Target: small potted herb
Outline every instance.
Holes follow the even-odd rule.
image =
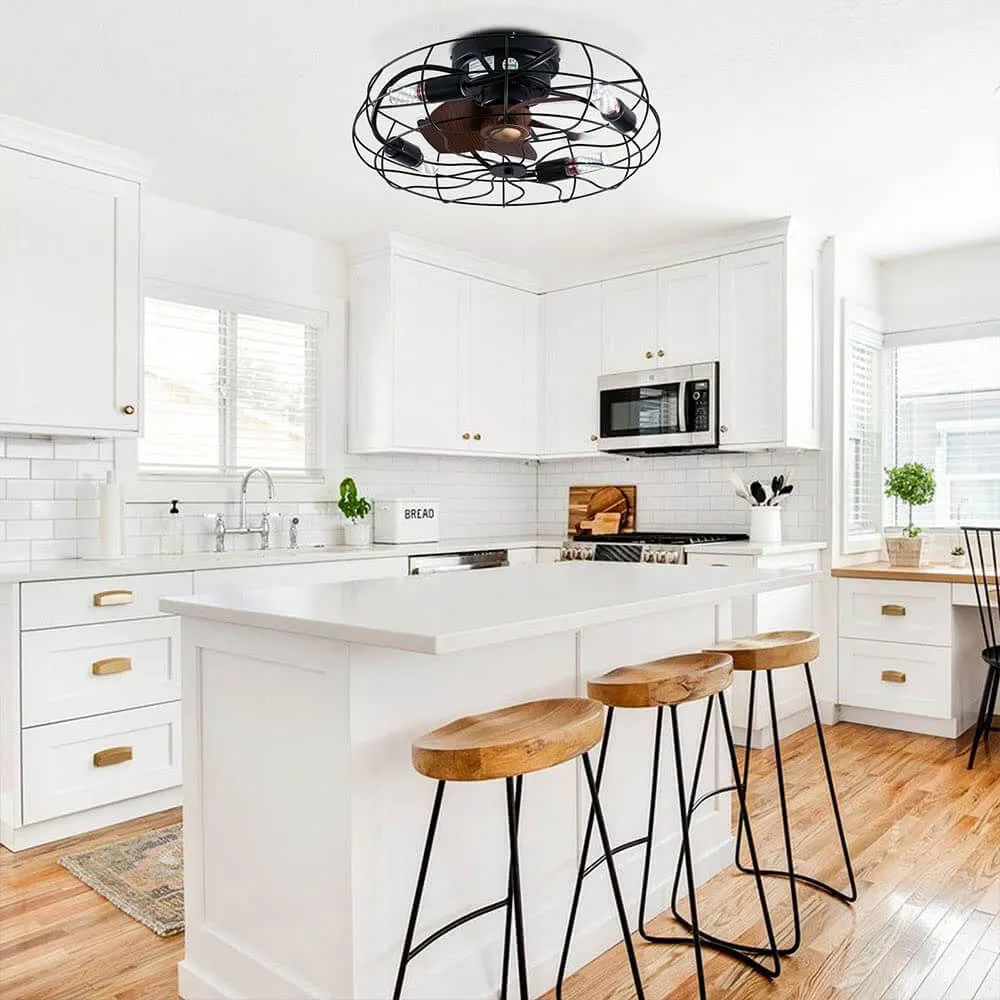
[[[910,462],[900,466],[886,469],[885,496],[903,501],[908,507],[908,523],[902,530],[901,536],[886,537],[886,544],[890,565],[902,567],[918,567],[921,563],[923,540],[920,528],[913,523],[913,508],[927,504],[934,498],[936,486],[933,470],[920,462]]]
[[[966,549],[961,545],[955,545],[950,549],[951,565],[956,568],[964,568],[966,563]]]
[[[770,493],[760,481],[753,481],[747,486],[737,474],[730,472],[730,480],[738,497],[750,505],[750,542],[770,544],[780,543],[782,538],[780,511],[781,502],[793,492],[794,487],[784,474],[773,476],[770,485]]]
[[[370,528],[367,518],[372,509],[369,499],[359,496],[356,484],[352,477],[345,477],[341,482],[339,488],[340,495],[337,505],[345,519],[344,532],[344,541],[347,546],[360,547],[368,545],[370,541]]]

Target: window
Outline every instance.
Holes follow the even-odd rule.
[[[192,302],[146,297],[144,355],[144,433],[137,449],[141,474],[192,474],[227,476],[257,464],[284,475],[315,477],[320,476],[317,399],[317,346],[320,330],[318,317],[291,319],[285,310],[276,309],[274,314],[202,304],[204,294],[192,295]]]
[[[948,528],[964,523],[1000,523],[1000,336],[926,343],[906,343],[905,337],[886,337],[889,390],[886,401],[887,463],[897,464],[918,460],[934,469],[937,486],[934,502],[914,511],[916,524],[924,528]],[[899,503],[886,501],[885,522],[896,527],[906,523],[907,511]]]
[[[881,436],[880,432],[881,334],[857,322],[849,322],[845,339],[843,444],[844,450],[844,486],[843,493],[844,515],[844,551],[862,551],[870,547],[881,527]]]

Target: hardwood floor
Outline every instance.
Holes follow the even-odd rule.
[[[772,984],[725,957],[706,952],[710,996],[743,1000],[1000,1000],[1000,743],[981,754],[975,772],[965,770],[967,743],[841,724],[826,731],[858,879],[860,898],[852,908],[803,887],[801,891],[804,943],[798,954],[784,962],[781,978]],[[179,820],[176,809],[92,835],[14,855],[0,849],[0,996],[7,1000],[176,1000],[176,964],[183,952],[183,936],[163,940],[116,909],[57,865],[61,855]],[[818,771],[814,733],[802,731],[782,743],[801,868],[839,885],[838,851]],[[757,921],[752,879],[725,872],[698,891],[703,923],[727,936],[762,942],[763,928]],[[697,993],[692,950],[637,944],[649,1000],[695,1000]],[[606,953],[567,982],[563,1000],[629,1000],[633,995],[621,947]],[[776,803],[767,783],[773,776],[773,754],[764,750],[754,754],[752,800],[756,836],[766,862],[780,862],[780,829]],[[768,889],[779,936],[791,930],[786,886],[774,881]],[[663,933],[673,922],[661,917],[652,928]]]
[[[180,821],[180,809],[173,809],[91,834],[13,854],[0,847],[0,996],[5,1000],[176,1000],[177,964],[183,955],[183,935],[162,939],[115,907],[58,865],[58,857]]]

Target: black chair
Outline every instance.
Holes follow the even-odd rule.
[[[981,740],[988,744],[990,732],[1000,730],[993,722],[1000,684],[1000,566],[997,559],[1000,537],[1000,528],[962,527],[969,557],[984,640],[982,658],[986,664],[987,671],[967,768],[973,768],[978,747]]]

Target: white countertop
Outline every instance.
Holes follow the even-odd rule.
[[[709,554],[767,556],[809,551],[819,551],[827,548],[827,542],[817,541],[785,542],[771,543],[758,543],[747,541],[732,541],[708,543],[692,544],[685,547],[687,552],[703,552]]]
[[[434,543],[382,544],[365,547],[332,546],[328,547],[305,547],[296,550],[276,549],[221,553],[196,552],[179,556],[150,555],[113,560],[42,560],[34,562],[0,563],[0,584],[35,581],[73,579],[193,571],[300,563],[359,560],[441,553],[464,552],[487,549],[559,548],[564,539],[556,536],[491,536],[480,538],[442,540]]]
[[[250,591],[237,594],[163,599],[161,609],[181,615],[330,639],[435,654],[449,653],[513,640],[566,631],[694,606],[819,580],[819,572],[796,570],[751,570],[709,567],[560,562],[454,574]]]

